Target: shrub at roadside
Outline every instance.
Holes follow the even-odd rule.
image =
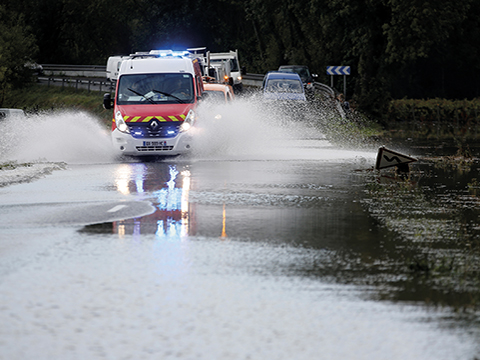
[[[385,116],[386,120],[383,124],[385,128],[389,133],[388,137],[399,138],[429,138],[444,139],[449,138],[466,140],[479,138],[478,127],[480,119],[480,99],[466,100],[449,100],[436,98],[434,99],[410,99],[392,100],[389,105],[388,112]]]
[[[464,124],[470,121],[477,121],[480,116],[480,99],[466,100],[449,100],[436,98],[434,99],[421,100],[411,99],[391,100],[388,110],[387,116],[388,122],[408,121],[445,122],[457,121]]]
[[[63,109],[76,109],[88,112],[95,116],[108,127],[111,123],[112,115],[112,110],[105,110],[103,107],[103,92],[98,92],[69,88],[65,88],[35,84],[27,88],[10,91],[7,95],[4,103],[4,107],[9,108],[18,108],[30,113]]]

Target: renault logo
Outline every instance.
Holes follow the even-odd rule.
[[[153,130],[157,128],[159,124],[158,123],[158,122],[154,120],[150,122],[150,126]]]

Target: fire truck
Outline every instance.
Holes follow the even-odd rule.
[[[186,153],[191,150],[192,137],[195,131],[196,109],[204,90],[203,86],[201,60],[188,51],[154,50],[148,52],[139,52],[126,56],[117,56],[109,58],[107,65],[107,77],[111,80],[116,82],[116,89],[113,99],[110,93],[105,94],[103,103],[104,109],[113,109],[112,130],[111,134],[114,150],[119,154],[131,156],[168,155],[177,155]]]

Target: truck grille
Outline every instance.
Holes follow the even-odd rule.
[[[173,149],[173,146],[137,146],[136,149],[137,151],[142,152],[146,152],[163,151],[169,151]]]
[[[160,124],[152,127],[150,123],[134,123],[136,124],[129,123],[128,126],[130,130],[131,135],[135,138],[172,138],[176,137],[179,131],[179,125],[175,124]]]

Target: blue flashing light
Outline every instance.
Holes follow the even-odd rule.
[[[155,55],[157,55],[161,57],[172,56],[186,56],[190,53],[187,51],[182,51],[164,50],[152,50],[151,49],[150,54]]]

